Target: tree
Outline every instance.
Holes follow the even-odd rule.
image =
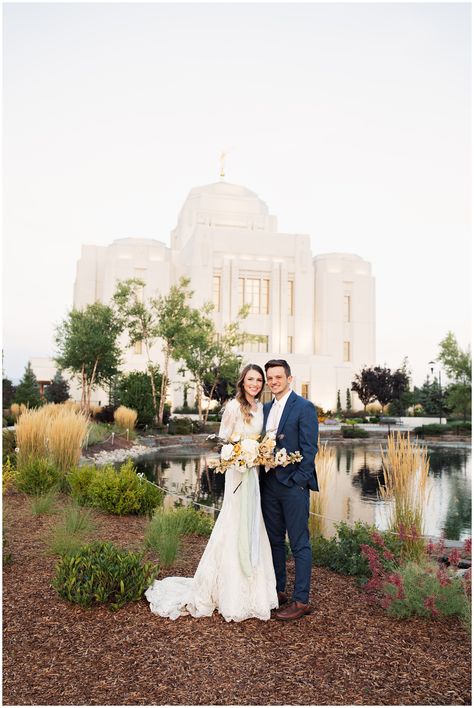
[[[338,388],[337,393],[337,399],[336,410],[336,414],[339,415],[342,413],[342,409],[341,400],[340,391]]]
[[[55,375],[53,381],[49,385],[45,387],[44,394],[46,400],[50,403],[61,403],[69,399],[69,385],[62,375],[61,371],[59,369]]]
[[[211,401],[218,387],[222,385],[224,381],[236,380],[241,364],[241,359],[234,351],[241,348],[246,341],[260,341],[262,337],[244,332],[240,329],[243,320],[248,316],[249,306],[244,306],[239,312],[236,320],[226,325],[223,332],[218,335],[215,329],[214,323],[210,315],[213,309],[212,304],[208,303],[199,310],[192,309],[190,320],[186,331],[182,333],[179,345],[179,354],[192,376],[196,386],[196,399],[200,421],[203,417],[202,404],[202,396],[204,391]],[[207,422],[209,410],[209,405],[204,416]]]
[[[117,403],[124,405],[137,411],[138,415],[137,420],[138,427],[144,427],[153,423],[156,415],[156,401],[153,397],[153,390],[158,391],[161,386],[161,375],[157,366],[152,368],[154,387],[152,388],[150,372],[134,371],[123,375],[119,378],[115,391],[117,398]]]
[[[438,358],[447,374],[454,381],[447,388],[447,394],[448,404],[454,412],[462,414],[464,421],[470,415],[471,409],[472,381],[472,361],[470,349],[463,351],[460,347],[453,333],[450,331],[440,343],[440,351]]]
[[[440,410],[447,413],[447,399],[446,394],[447,390],[440,391],[438,380],[431,381],[427,375],[426,379],[421,388],[415,386],[413,392],[413,405],[419,404],[423,406],[424,413],[428,416],[434,416],[439,415]]]
[[[451,378],[457,383],[463,383],[467,385],[471,385],[472,375],[472,362],[470,349],[463,351],[458,344],[454,334],[450,331],[446,336],[439,344],[440,352],[437,358],[441,363],[450,378]]]
[[[15,396],[15,388],[11,380],[4,377],[2,380],[2,405],[3,409],[9,409],[14,400]]]
[[[22,378],[15,391],[15,402],[19,404],[23,403],[28,407],[33,408],[41,406],[43,402],[40,392],[40,387],[31,366],[31,363],[28,361]]]
[[[351,390],[357,393],[358,396],[364,406],[364,411],[369,403],[374,402],[377,398],[377,397],[374,391],[374,377],[373,370],[367,367],[362,369],[360,373],[355,375],[355,378],[351,385]]]
[[[124,328],[127,329],[131,346],[141,342],[144,346],[147,359],[147,372],[150,382],[153,409],[155,422],[159,423],[159,404],[154,373],[154,366],[151,356],[151,350],[158,336],[158,318],[153,301],[146,303],[142,301],[140,294],[145,286],[144,281],[135,278],[124,281],[119,281],[114,294],[113,300]],[[163,380],[160,376],[160,388]]]
[[[352,408],[352,402],[350,390],[349,388],[346,388],[346,410],[350,411]]]
[[[121,352],[117,340],[124,326],[112,308],[99,302],[87,306],[84,310],[73,309],[56,329],[55,341],[57,348],[56,362],[59,368],[69,371],[79,379],[82,388],[81,407],[88,411],[90,407],[91,392],[95,387],[108,384],[118,371],[121,359]]]
[[[178,284],[171,287],[168,295],[160,297],[152,302],[157,314],[157,334],[162,341],[164,357],[159,408],[159,421],[162,425],[165,400],[169,382],[168,372],[170,359],[178,360],[184,358],[183,354],[186,349],[185,345],[188,327],[192,326],[192,312],[198,312],[190,307],[189,302],[193,293],[188,289],[190,280],[186,278],[181,278]]]

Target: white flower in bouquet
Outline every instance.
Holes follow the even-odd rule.
[[[288,455],[287,457],[287,452],[285,448],[280,448],[277,452],[275,456],[275,460],[276,466],[285,466],[285,463],[287,463]]]
[[[240,441],[241,437],[242,436],[238,433],[232,433],[231,437],[230,435],[230,440],[232,443],[236,443]]]
[[[232,458],[234,451],[234,447],[231,443],[223,445],[223,446],[221,450],[221,455],[220,455],[222,460],[229,460]]]
[[[253,466],[258,453],[259,445],[258,441],[253,439],[247,438],[242,441],[241,446],[241,457],[243,458],[247,466]]]

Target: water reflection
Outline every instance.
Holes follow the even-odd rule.
[[[379,496],[379,484],[383,484],[383,475],[380,444],[356,444],[335,445],[334,470],[330,480],[326,512],[328,518],[325,532],[330,535],[336,522],[343,520],[353,523],[357,520],[373,523],[382,530],[388,526],[387,505]],[[445,447],[428,445],[430,461],[430,478],[432,487],[425,519],[425,534],[438,536],[443,530],[448,539],[462,539],[471,535],[471,450],[466,447]],[[139,464],[139,469],[148,478],[177,495],[183,495],[200,504],[219,509],[222,503],[225,479],[223,475],[208,469],[207,461],[214,453],[197,456],[162,457],[157,456]],[[176,502],[178,496],[168,495],[166,503],[171,506]]]

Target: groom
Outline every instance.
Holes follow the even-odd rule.
[[[310,489],[319,491],[314,460],[318,449],[318,420],[315,406],[309,401],[299,396],[290,389],[292,378],[289,364],[283,358],[267,361],[265,368],[267,383],[274,396],[273,401],[264,405],[264,432],[275,431],[277,448],[284,448],[289,452],[299,451],[303,457],[301,462],[261,472],[261,500],[263,516],[271,546],[280,608],[289,601],[285,593],[286,583],[286,560],[285,537],[288,532],[291,550],[295,561],[295,585],[291,603],[275,613],[278,620],[294,620],[310,613],[309,597],[312,561],[308,524]]]

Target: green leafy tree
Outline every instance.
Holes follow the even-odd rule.
[[[218,335],[210,314],[214,307],[208,302],[199,310],[193,308],[187,329],[182,335],[179,352],[187,369],[192,375],[196,388],[196,399],[200,421],[203,418],[202,398],[204,391],[212,401],[220,384],[233,378],[237,379],[242,359],[236,354],[236,350],[241,349],[246,341],[260,341],[261,337],[247,333],[241,330],[242,321],[248,316],[249,306],[245,306],[240,310],[236,319],[224,327],[224,331]],[[209,411],[209,405],[204,416],[206,421]]]
[[[439,415],[440,407],[443,413],[447,413],[448,409],[447,404],[446,389],[441,391],[437,380],[431,381],[428,376],[421,387],[414,387],[413,394],[413,403],[422,405],[424,412],[427,416],[434,416]]]
[[[178,361],[186,350],[187,331],[188,327],[193,327],[192,312],[197,312],[192,310],[189,303],[193,293],[189,288],[190,280],[186,278],[181,278],[178,284],[171,287],[168,295],[159,297],[153,304],[157,317],[157,333],[163,344],[163,352],[164,356],[159,409],[159,421],[162,425],[166,395],[169,383],[169,364],[171,359]]]
[[[81,404],[84,410],[89,410],[92,390],[97,386],[108,385],[118,372],[121,360],[121,351],[117,340],[124,326],[112,308],[99,302],[87,306],[84,310],[73,309],[56,329],[55,339],[57,348],[56,363],[60,369],[69,371],[79,379],[82,389]]]
[[[147,360],[147,373],[149,377],[154,415],[154,421],[159,423],[160,397],[156,384],[154,372],[155,368],[151,355],[151,350],[158,338],[158,316],[155,305],[157,301],[144,302],[141,295],[145,286],[144,281],[135,278],[124,281],[119,281],[114,294],[113,300],[124,328],[128,331],[130,346],[141,342],[144,347]],[[160,377],[160,389],[162,379]]]
[[[22,378],[15,391],[15,402],[19,404],[22,403],[31,408],[40,407],[43,403],[38,382],[31,366],[31,363],[28,361]]]
[[[461,349],[453,333],[450,331],[440,343],[440,351],[438,358],[447,374],[453,381],[448,387],[447,396],[448,400],[448,404],[454,412],[462,414],[465,421],[471,412],[472,380],[472,360],[471,353],[469,348],[465,351]]]
[[[69,399],[69,385],[62,375],[61,371],[59,369],[55,375],[51,384],[45,387],[44,395],[46,400],[50,403],[62,403]]]
[[[115,391],[117,398],[116,402],[138,411],[137,426],[144,427],[152,424],[155,420],[156,410],[151,382],[150,372],[135,371],[122,375],[119,379]],[[154,391],[160,390],[161,384],[161,376],[158,367],[153,367],[153,373]]]

